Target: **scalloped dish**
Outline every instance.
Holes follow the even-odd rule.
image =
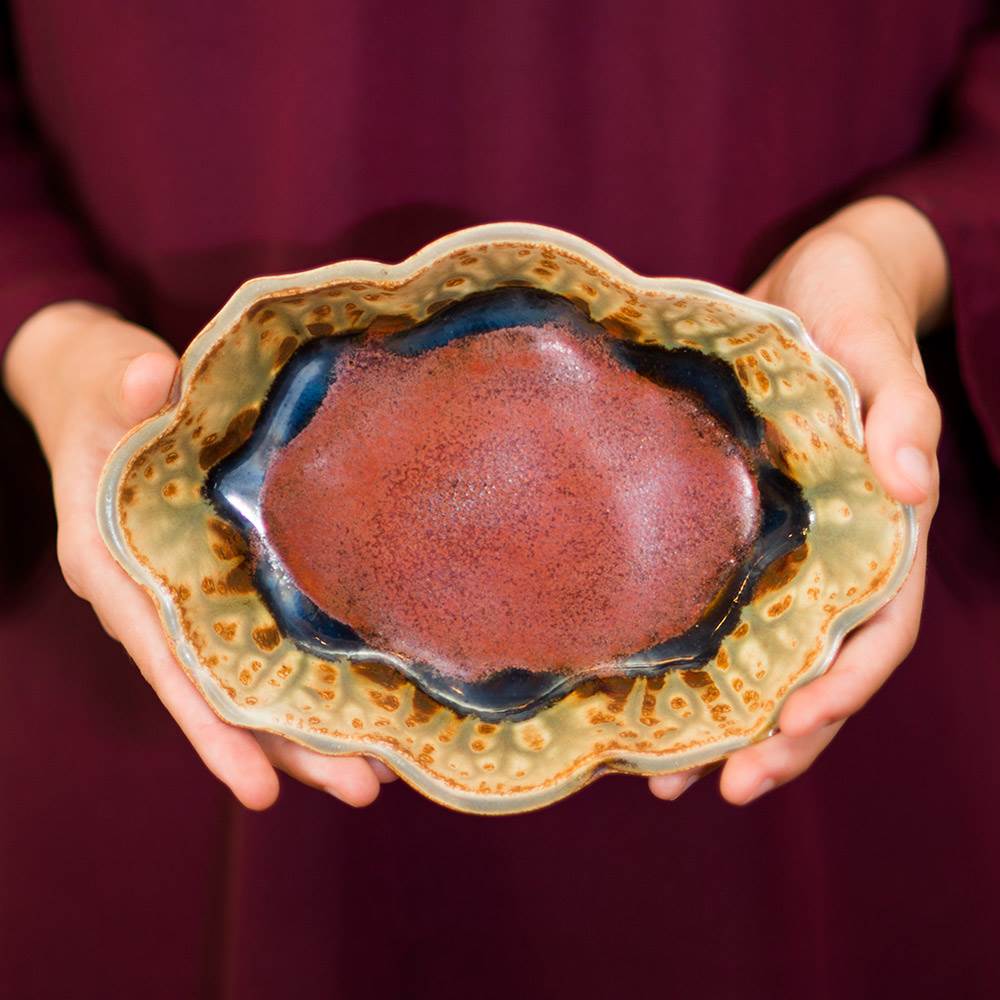
[[[787,693],[827,670],[845,634],[887,603],[906,579],[916,544],[916,516],[882,491],[864,453],[858,396],[843,370],[819,351],[795,315],[704,282],[639,276],[570,233],[533,225],[503,222],[453,233],[396,266],[357,260],[245,283],[185,351],[172,403],[128,434],[108,459],[98,494],[98,525],[113,556],[153,598],[177,659],[216,712],[232,724],[273,732],[323,753],[377,756],[421,793],[446,806],[483,815],[518,812],[549,805],[605,773],[664,774],[717,760],[770,734]]]

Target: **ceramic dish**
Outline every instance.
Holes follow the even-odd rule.
[[[375,754],[418,790],[446,806],[478,813],[509,813],[546,806],[609,771],[656,775],[714,761],[769,734],[787,693],[826,670],[845,634],[889,600],[904,581],[915,551],[916,517],[881,491],[864,453],[857,395],[842,369],[821,353],[793,314],[700,281],[641,277],[570,233],[510,222],[447,235],[397,266],[359,260],[244,284],[184,353],[176,401],[128,435],[106,463],[98,500],[99,527],[116,560],[152,595],[177,658],[219,716],[234,724],[274,732],[326,754]],[[533,525],[536,510],[579,510],[580,488],[566,485],[576,459],[549,471],[550,496],[502,529],[510,551],[485,534],[484,500],[502,480],[532,475],[563,447],[548,443],[569,406],[577,440],[608,440],[610,502],[601,507],[592,541],[577,546],[571,514],[559,524]],[[446,486],[427,492],[435,474],[422,468],[405,485],[376,490],[314,464],[354,434],[360,441],[348,463],[367,465],[406,443],[464,457],[466,473],[444,468]],[[557,371],[551,395],[491,397],[490,370]],[[501,590],[519,538],[531,558],[551,549],[548,563],[510,581],[502,614],[472,586],[484,572]],[[598,560],[607,534],[599,518],[626,507],[641,540]],[[505,442],[466,503],[470,440]],[[659,616],[622,632],[613,656],[597,653],[601,641],[645,601]],[[461,441],[433,430],[436,413],[465,405],[469,416]],[[523,623],[554,594],[559,616],[532,630]],[[573,411],[590,371],[603,366],[599,393]],[[406,394],[387,387],[391,378],[414,391],[412,406],[386,415]],[[668,489],[656,463],[690,470]],[[444,503],[449,511],[443,536],[429,514]],[[379,616],[400,622],[396,641]],[[647,561],[640,574],[621,551]],[[451,378],[432,407],[426,395]]]

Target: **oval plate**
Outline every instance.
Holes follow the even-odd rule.
[[[844,636],[896,594],[912,563],[917,536],[914,510],[892,500],[880,488],[864,453],[858,397],[843,369],[819,351],[795,315],[699,280],[640,277],[587,242],[559,230],[521,223],[498,223],[452,233],[397,265],[351,260],[297,274],[255,279],[243,285],[185,351],[170,405],[132,431],[109,457],[98,493],[98,523],[117,562],[152,596],[177,659],[216,712],[229,723],[276,733],[323,753],[377,755],[418,791],[451,808],[485,814],[520,812],[551,804],[611,770],[651,776],[706,764],[769,735],[787,693],[827,670]],[[246,538],[212,506],[209,474],[249,440],[272,382],[300,346],[319,337],[410,327],[471,294],[510,286],[530,286],[568,299],[618,338],[714,355],[730,366],[762,423],[770,462],[799,486],[812,515],[803,544],[767,568],[712,658],[698,667],[592,679],[525,716],[489,721],[436,700],[387,658],[349,652],[322,655],[282,634],[259,587]]]

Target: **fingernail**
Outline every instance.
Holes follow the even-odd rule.
[[[776,785],[775,779],[767,778],[762,782],[746,800],[747,804],[761,797],[773,789]]]
[[[896,462],[899,469],[911,484],[919,489],[925,494],[929,493],[931,486],[931,470],[928,458],[921,450],[914,446],[909,445],[901,448],[896,452]]]

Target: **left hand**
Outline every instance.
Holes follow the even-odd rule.
[[[57,555],[66,583],[78,596],[88,601],[108,634],[120,642],[208,768],[249,808],[265,809],[276,801],[279,786],[275,768],[352,806],[366,806],[378,796],[381,783],[394,777],[381,762],[354,757],[328,757],[275,735],[238,728],[223,721],[195,687],[171,651],[154,605],[145,592],[118,566],[101,539],[95,515],[99,476],[110,451],[128,430],[166,404],[178,361],[171,348],[154,334],[102,308],[82,302],[58,302],[42,308],[21,325],[5,354],[2,374],[6,390],[33,425],[50,467],[58,524]]]
[[[791,694],[781,709],[777,734],[731,755],[721,770],[720,793],[732,804],[745,804],[806,771],[851,715],[860,710],[912,650],[918,630],[924,589],[928,529],[938,500],[938,472],[935,454],[940,431],[940,410],[927,384],[917,344],[917,332],[933,325],[942,315],[948,295],[948,263],[938,236],[926,217],[906,202],[884,196],[855,202],[800,238],[770,266],[746,294],[796,311],[821,348],[846,368],[861,394],[867,451],[876,475],[888,494],[917,507],[920,540],[913,568],[897,596],[848,637],[827,673]],[[675,799],[708,768],[650,778],[650,789],[658,798]]]

